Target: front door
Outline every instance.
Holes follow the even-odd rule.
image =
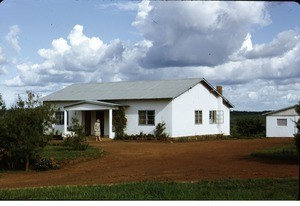
[[[101,135],[104,135],[104,111],[96,111],[96,120],[99,119],[100,121],[100,128],[101,132],[100,130]]]
[[[90,136],[91,134],[91,111],[85,111],[85,131],[87,136]]]

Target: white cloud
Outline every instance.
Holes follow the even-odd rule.
[[[17,25],[13,25],[15,26],[11,26],[10,29],[9,33],[5,36],[6,41],[11,45],[13,49],[19,53],[21,51],[21,47],[19,45],[19,36],[18,36],[20,32],[19,26]]]
[[[235,110],[242,110],[247,111],[254,110],[258,111],[267,110],[274,110],[290,106],[295,104],[299,101],[300,95],[300,89],[299,85],[297,90],[289,90],[287,87],[283,90],[279,88],[283,86],[279,86],[278,84],[279,83],[272,80],[254,80],[247,83],[231,85],[227,85],[223,87],[223,94],[236,106]]]
[[[113,40],[108,44],[104,44],[100,38],[96,37],[88,37],[83,34],[83,26],[79,25],[75,25],[65,41],[64,37],[52,41],[51,48],[47,49],[44,48],[39,50],[38,53],[44,60],[41,64],[34,64],[30,62],[20,64],[16,66],[18,73],[14,78],[4,81],[5,84],[11,86],[44,86],[48,84],[64,83],[85,82],[115,81],[130,78],[132,69],[139,71],[138,60],[142,58],[148,50],[151,45],[151,43],[145,40],[133,45],[122,41],[118,39]]]
[[[248,33],[242,45],[241,50],[250,51],[254,50],[253,49],[252,41],[251,39],[251,35],[252,34]]]
[[[252,99],[257,100],[258,98],[257,92],[249,92],[248,95],[249,98]]]
[[[284,31],[278,34],[276,38],[274,39],[269,43],[257,45],[254,45],[253,49],[246,52],[245,56],[248,58],[262,58],[266,57],[266,58],[270,57],[279,56],[283,55],[293,49],[297,43],[299,46],[300,38],[299,31],[290,29],[292,30]]]
[[[0,45],[0,75],[2,75],[6,73],[7,72],[6,67],[6,66],[8,63],[7,58],[2,47]]]
[[[253,25],[266,26],[272,22],[263,2],[156,2],[142,1],[138,6],[136,18],[132,25],[138,28],[145,40],[135,43],[126,42],[116,38],[110,42],[103,42],[100,37],[90,37],[86,36],[82,25],[75,25],[68,36],[53,40],[49,48],[42,48],[37,52],[43,60],[40,64],[28,62],[17,65],[18,74],[11,79],[4,82],[6,85],[18,87],[29,87],[47,93],[72,83],[131,80],[140,79],[164,79],[204,77],[215,85],[224,84],[224,95],[235,105],[237,110],[255,110],[276,109],[294,104],[300,99],[300,35],[299,30],[293,29],[281,32],[269,42],[257,44],[251,40],[251,33]],[[5,56],[0,46],[0,74],[1,72],[1,58],[5,60]]]
[[[190,67],[196,74],[205,76],[208,79],[222,82],[226,84],[240,83],[244,83],[258,79],[273,80],[281,80],[293,78],[300,78],[300,72],[299,68],[300,62],[300,40],[300,33],[296,31],[289,31],[285,32],[282,32],[269,43],[254,46],[253,50],[249,49],[241,49],[245,46],[245,42],[249,40],[246,38],[240,49],[231,56],[231,61],[227,61],[226,63],[212,67]],[[255,48],[260,48],[264,47],[263,54],[259,55]],[[265,51],[271,51],[273,50],[278,50],[272,55],[266,55]],[[282,38],[283,34],[289,34],[290,42],[286,41],[286,38]],[[252,58],[248,57],[249,52],[253,54]],[[276,46],[274,46],[274,42],[276,42]]]
[[[239,49],[250,28],[254,25],[259,25],[264,26],[271,22],[269,15],[266,11],[265,4],[261,2],[183,2],[176,1],[174,2],[161,2],[145,1],[140,4],[138,13],[136,19],[133,23],[139,30],[143,34],[144,38],[152,42],[153,44],[146,56],[143,66],[151,68],[178,66],[213,66],[222,64],[228,61],[231,54]]]
[[[100,9],[115,8],[122,11],[136,11],[138,9],[139,3],[138,1],[135,2],[131,1],[127,1],[129,2],[115,3],[103,3],[103,2],[96,7]]]

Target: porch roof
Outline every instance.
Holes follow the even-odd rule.
[[[63,108],[66,110],[101,110],[112,109],[116,109],[120,106],[126,106],[128,105],[119,104],[108,102],[101,101],[87,100],[83,100],[85,101],[81,101],[67,105]]]

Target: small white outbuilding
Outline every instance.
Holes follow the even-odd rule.
[[[295,110],[295,106],[290,106],[292,107],[289,107],[270,112],[264,114],[262,114],[266,116],[266,137],[294,137],[294,134],[297,133],[297,130],[295,122],[297,122],[299,118],[299,116],[296,112]]]

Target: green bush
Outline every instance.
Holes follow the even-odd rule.
[[[29,170],[30,162],[37,158],[49,140],[44,134],[51,126],[53,121],[53,111],[49,105],[42,105],[37,95],[27,90],[27,98],[24,102],[19,95],[17,103],[8,110],[2,109],[3,103],[0,103],[1,107],[0,124],[0,144],[1,152],[0,167],[4,169],[24,169]],[[3,101],[0,97],[0,102]]]
[[[131,135],[124,135],[123,139],[126,140],[154,140],[156,139],[154,135],[152,134],[146,134],[142,132],[139,133],[141,134]]]
[[[36,161],[33,167],[36,170],[41,171],[45,171],[51,169],[59,169],[60,167],[60,166],[57,161],[52,158],[40,158],[40,159]]]
[[[228,136],[224,136],[223,134],[216,134],[214,135],[204,135],[188,136],[184,137],[172,138],[172,141],[177,142],[184,142],[201,141],[218,140],[223,140],[228,139]]]
[[[264,132],[265,130],[264,124],[260,119],[256,118],[246,118],[242,119],[238,119],[236,123],[236,128],[238,135],[248,137],[253,136],[251,137],[265,136]]]
[[[124,132],[125,129],[127,124],[127,119],[125,115],[125,108],[123,107],[119,107],[119,110],[114,110],[113,117],[113,123],[115,130],[115,139],[125,139],[126,134]]]
[[[75,150],[86,150],[88,146],[88,143],[87,143],[85,131],[83,126],[79,124],[79,120],[77,118],[73,117],[72,120],[72,126],[71,126],[67,129],[70,130],[72,132],[70,136],[65,138],[63,142],[63,145],[69,147],[70,147]]]
[[[166,123],[164,122],[160,123],[158,123],[154,132],[154,136],[159,139],[164,140],[166,140],[168,137],[167,133],[165,132],[166,126],[165,127]]]

